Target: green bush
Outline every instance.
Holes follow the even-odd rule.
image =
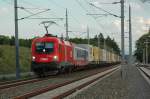
[[[15,46],[4,45],[0,45],[0,54],[1,52],[0,57],[0,74],[10,74],[15,73],[16,69],[15,60]],[[30,57],[31,51],[30,53],[30,48],[22,47],[21,46],[19,50],[20,56],[19,54],[20,64],[21,72],[29,72],[30,70]]]
[[[0,46],[0,59],[3,55],[3,51]]]

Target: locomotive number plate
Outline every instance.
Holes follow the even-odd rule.
[[[40,58],[40,60],[45,61],[49,60],[47,59],[49,58]]]

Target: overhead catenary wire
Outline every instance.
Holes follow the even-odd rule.
[[[79,2],[81,1],[75,0],[80,7],[87,13],[89,13],[89,11]],[[97,24],[101,27],[104,27],[102,25],[97,22],[95,17],[93,16],[92,15],[92,19],[94,19]]]
[[[28,2],[30,1],[23,0],[21,1],[27,4],[31,6],[30,7],[26,7],[26,9],[33,10],[44,10],[48,8],[44,8],[39,5],[37,5],[34,3]],[[54,17],[57,17],[59,16],[56,16],[53,10],[51,10],[49,14]],[[47,7],[50,9],[52,8]],[[52,15],[52,13],[53,13],[53,14]]]
[[[37,18],[33,17],[35,18],[31,17],[33,18],[28,17],[27,19],[58,19],[63,20],[65,18],[55,18],[57,17],[53,18],[50,18],[46,17],[48,18],[44,17],[35,17]],[[37,9],[35,8],[30,8],[18,7],[19,8],[22,10],[23,10],[28,13],[32,15],[36,14],[32,12],[31,13],[30,9]],[[39,9],[38,7],[38,10],[51,10],[49,9]]]
[[[69,9],[72,9],[70,8],[68,9],[69,18],[68,19],[72,18],[75,23],[78,25],[83,24],[76,17],[74,17],[74,15],[72,15],[71,11]],[[55,1],[52,0],[51,1],[48,0],[50,2],[52,2],[55,6],[60,7],[61,9],[66,10],[66,8],[60,4],[56,3]],[[74,30],[74,27],[72,27],[71,25],[69,25],[69,29]],[[70,22],[70,21],[69,21]],[[71,23],[70,23],[71,24]],[[70,30],[69,31],[70,31]]]
[[[80,3],[80,1],[76,0],[78,5],[81,6],[82,9],[83,9],[85,12],[90,12],[84,6],[82,6],[82,4]],[[98,22],[98,23],[96,19],[98,19],[95,17],[94,16],[92,17],[95,21],[100,27],[104,28],[104,26]],[[60,8],[65,9],[65,7],[64,7],[62,5],[60,6],[61,5],[52,0],[55,5],[60,7]],[[75,17],[74,18],[72,14],[70,14],[72,16],[74,20],[76,20],[75,22],[78,24],[81,24],[81,23],[79,23],[79,21],[77,21],[77,19]],[[70,26],[69,26],[71,28]],[[49,1],[50,2],[50,1]],[[99,28],[98,29],[99,29]],[[100,30],[99,31],[100,31]]]
[[[36,13],[31,12],[31,9],[36,9],[37,11],[37,8],[29,8],[21,7],[17,7],[20,8],[22,10],[23,10],[28,13],[32,15],[35,15],[39,17],[34,17],[34,18],[31,16],[30,16],[27,18],[20,18],[23,19],[35,19],[38,20],[36,19],[40,20],[51,19],[53,19],[53,21],[55,20],[59,20],[57,19],[62,20],[65,18],[60,18],[54,17],[56,18],[49,17],[45,18],[47,17],[41,17],[43,16],[36,15]],[[43,10],[44,13],[44,10],[46,10],[45,11],[49,9],[41,9],[38,8],[38,10]],[[41,12],[42,14],[42,11]]]
[[[101,10],[104,11],[105,12],[104,16],[110,16],[110,14],[113,14],[113,16],[121,18],[120,17],[120,16],[115,15],[109,11],[106,10],[102,8],[103,9]],[[109,3],[112,4],[117,4],[121,2],[111,2],[113,3]],[[102,14],[100,14],[93,14],[94,17],[94,15],[100,17],[98,16]],[[86,2],[89,4],[90,3],[86,1],[88,0],[83,0]],[[101,9],[97,9],[100,11]],[[92,5],[91,4],[91,6],[92,6]],[[110,32],[111,32],[111,31],[110,30]]]
[[[105,28],[103,25],[98,22],[97,23],[96,17],[92,16],[92,17],[99,26]],[[80,4],[82,8],[88,13],[90,12],[87,10],[86,11],[86,7],[85,9],[79,1],[78,4],[79,2],[79,6]],[[87,4],[89,3],[85,0],[84,0]],[[95,34],[99,35],[99,31],[98,33]],[[106,30],[105,33],[107,33]],[[79,0],[75,0],[77,1]],[[105,45],[105,44],[104,43],[104,45]]]
[[[41,6],[35,5],[35,2],[34,4],[28,1],[22,0],[22,2],[27,4],[31,6],[29,7],[25,7],[21,6],[17,7],[20,8],[20,9],[25,11],[26,12],[30,14],[35,14],[31,11],[34,10],[32,11],[37,10],[35,11],[40,10],[38,11],[42,10],[47,10],[47,8],[42,8]],[[37,18],[27,18],[30,19],[54,19],[52,18],[44,18],[46,17],[42,18],[44,17],[37,15],[35,15],[39,17]],[[55,17],[57,16],[53,15],[51,15]],[[19,19],[23,19],[25,18],[21,18]],[[21,3],[21,2],[20,1],[20,3]],[[52,13],[52,10],[51,11]],[[43,11],[41,11],[41,12],[42,12]]]
[[[43,20],[50,19],[54,20],[57,18],[50,18],[52,17],[48,18],[47,16],[47,18],[39,16],[39,17],[31,17],[34,16],[38,16],[37,14],[43,13],[41,12],[43,11],[35,13],[34,14],[34,10],[38,11],[39,10],[43,10],[46,8],[43,8],[40,6],[35,5],[35,3],[32,3],[28,1],[22,0],[19,2],[18,1],[18,5],[20,5],[22,1],[24,5],[25,2],[25,4],[30,5],[26,7],[23,6],[25,5],[19,6],[17,8],[21,9],[30,14],[32,15],[30,15],[19,19],[17,20],[30,19],[38,19]],[[13,6],[13,2],[8,2],[13,0],[6,1],[8,0],[3,0],[1,1],[5,1],[3,2]],[[62,26],[58,24],[56,25],[63,30],[64,30],[64,26]],[[52,16],[56,17],[57,16],[53,14]],[[51,12],[53,12],[52,9]],[[61,18],[60,18],[61,20],[63,19]]]
[[[121,17],[110,12],[100,7],[98,7],[91,3],[88,3],[91,5],[98,9],[99,9],[109,14],[110,15],[111,15],[115,17],[121,18]]]
[[[19,7],[19,6],[17,7],[21,9],[25,9],[38,10],[47,10],[47,8],[33,8],[23,7]]]
[[[81,1],[76,0],[76,1],[80,6],[86,13],[91,13],[79,2]],[[105,28],[105,27],[95,19],[98,19],[94,16],[91,16],[97,24],[98,25],[103,28]],[[84,0],[88,5],[89,3],[89,2],[85,0]],[[105,30],[104,31],[107,33]],[[101,31],[100,29],[99,31]]]
[[[23,2],[30,5],[31,7],[29,7],[29,9],[31,8],[32,9],[33,8],[34,9],[34,8],[38,8],[38,7],[41,8],[41,6],[37,6],[36,3],[32,3],[30,1],[26,1],[26,0],[20,0],[20,2]],[[77,19],[74,15],[72,15],[72,13],[70,13],[71,18],[74,20],[74,22],[76,22],[77,24],[82,24],[79,19]],[[64,7],[60,4],[53,0],[48,0],[50,2],[52,1],[54,3],[57,5],[57,7],[61,7],[61,8],[65,9],[65,7]],[[97,22],[97,18],[93,16],[92,18],[95,20],[96,23],[102,28],[104,28],[104,25],[102,25],[101,23]],[[81,4],[82,8],[86,9],[86,11],[90,12],[82,5],[79,0],[76,0],[79,1],[80,4]],[[39,19],[48,19],[48,18],[39,18]],[[35,17],[34,18],[28,18],[28,19],[36,19]],[[71,25],[68,27],[73,28]],[[26,12],[32,13],[32,12],[26,11]],[[101,30],[99,28],[96,29]],[[71,12],[70,10],[69,12]],[[86,0],[85,0],[86,1]],[[38,18],[37,18],[38,19]]]
[[[51,9],[47,9],[47,10],[42,11],[35,13],[34,13],[31,15],[18,19],[18,20],[22,20],[36,15],[49,11]]]
[[[78,25],[82,23],[78,20],[78,19],[73,16],[70,10],[72,8],[67,8],[68,9],[68,12],[70,16],[71,16],[75,23],[79,24]],[[64,11],[66,8],[66,7],[62,6],[62,5],[57,3],[53,0],[49,1],[49,0],[47,1],[51,2],[58,7],[62,8]]]
[[[121,18],[119,16],[115,15],[112,13],[104,9],[101,10],[108,14],[110,14],[116,17],[117,17]],[[92,15],[92,16],[99,25],[103,26],[105,28],[102,24],[100,24],[97,22],[95,17],[93,17],[95,15]],[[88,4],[90,3],[86,0],[83,0]],[[119,2],[113,2],[115,3],[111,3],[114,4],[121,3]],[[104,30],[105,32],[106,33],[108,34],[106,35],[110,35],[106,32],[106,30]],[[91,6],[92,6],[92,5],[91,4]],[[100,10],[100,9],[99,8],[99,10]],[[110,30],[110,32],[111,32],[111,31]],[[103,34],[104,34],[104,33],[103,33]]]

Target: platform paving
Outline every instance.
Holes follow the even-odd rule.
[[[71,98],[74,99],[150,99],[150,86],[143,77],[140,73],[136,66],[130,65],[124,65],[123,68],[123,70],[121,69],[110,76],[102,80],[91,87],[88,88],[83,91],[82,91],[73,97]],[[121,72],[122,71],[124,72]]]

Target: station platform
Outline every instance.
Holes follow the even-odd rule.
[[[103,79],[94,85],[90,87],[73,96],[71,99],[150,99],[150,85],[144,78],[141,74],[137,67],[133,65],[123,65],[122,68],[108,77],[104,79]]]

